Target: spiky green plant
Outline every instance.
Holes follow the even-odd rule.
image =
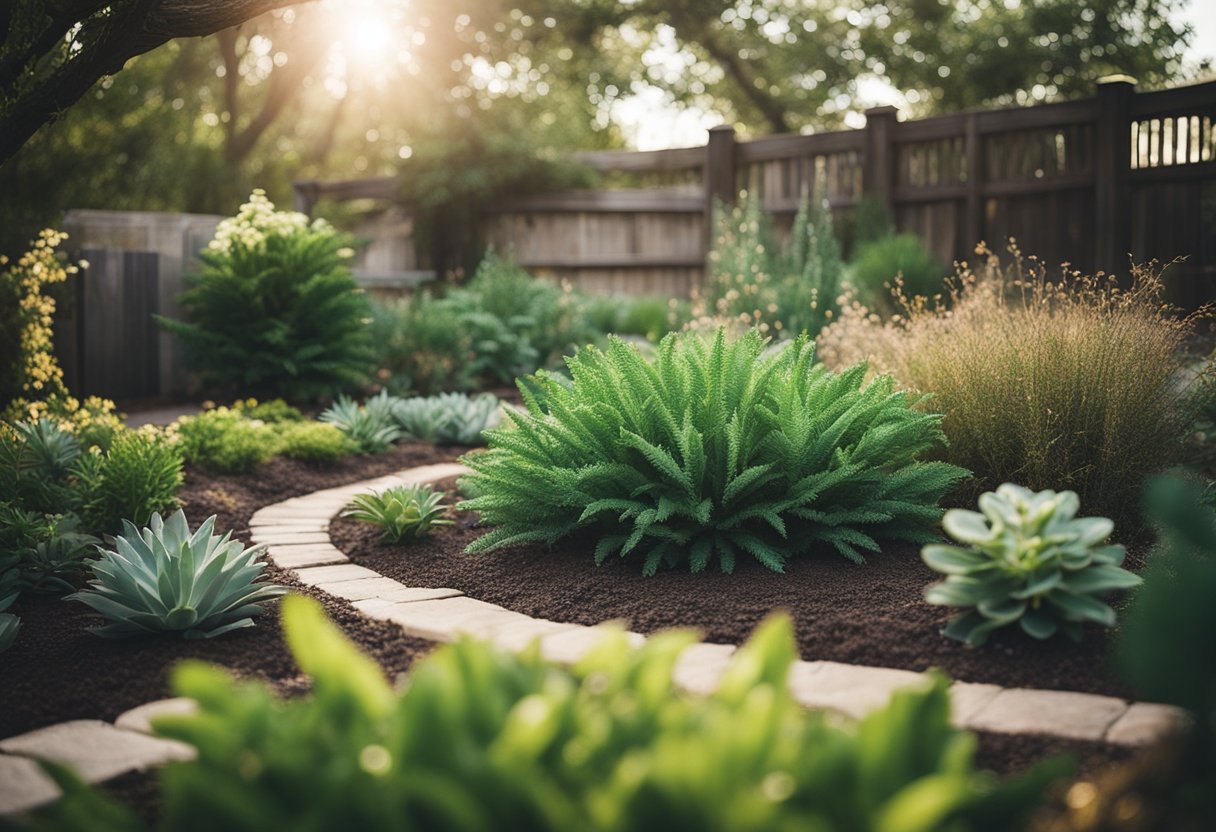
[[[414,439],[442,444],[481,445],[483,431],[493,427],[500,421],[500,404],[497,398],[489,393],[473,397],[457,393],[446,393],[428,397],[418,397],[395,400],[392,409],[394,419],[405,434]]]
[[[150,425],[138,430],[129,430],[116,435],[108,451],[103,454],[86,454],[81,457],[75,469],[82,495],[81,513],[85,526],[91,530],[108,533],[116,531],[127,521],[140,525],[148,523],[153,514],[170,511],[179,504],[176,495],[183,482],[183,461],[180,449],[170,438]]]
[[[115,538],[115,550],[98,549],[103,556],[90,564],[93,574],[88,588],[67,597],[89,605],[109,622],[93,631],[108,638],[167,631],[180,632],[187,638],[207,638],[254,625],[252,618],[265,612],[260,603],[285,593],[285,588],[257,580],[267,564],[260,559],[265,547],[261,545],[246,548],[228,532],[221,536],[212,534],[216,517],[207,518],[192,535],[183,512],[179,510],[166,521],[154,513],[149,526],[141,530],[124,520],[124,533]]]
[[[443,503],[443,494],[434,492],[429,485],[409,486],[394,486],[381,491],[356,496],[352,501],[352,507],[342,512],[342,516],[373,524],[381,528],[383,542],[391,544],[412,541],[424,536],[435,526],[451,525],[452,521],[442,518],[446,507]]]
[[[1115,611],[1097,597],[1139,585],[1140,577],[1120,567],[1126,554],[1122,546],[1105,544],[1115,526],[1109,518],[1076,518],[1080,500],[1074,492],[1033,491],[1007,482],[979,498],[980,513],[953,508],[943,518],[943,528],[955,540],[969,546],[928,545],[921,552],[926,565],[949,577],[925,590],[928,603],[968,609],[951,621],[942,633],[972,646],[982,645],[993,630],[1016,623],[1031,637],[1045,640],[1060,631],[1075,641],[1081,639],[1083,622],[1089,621],[1107,626],[1115,625]]]
[[[392,411],[394,400],[383,390],[378,396],[368,399],[363,407],[347,396],[340,396],[337,401],[320,415],[321,421],[334,425],[346,435],[361,453],[382,453],[403,435],[395,422]]]
[[[472,498],[461,507],[479,511],[484,522],[497,528],[472,543],[469,551],[485,551],[518,543],[555,541],[583,528],[599,534],[595,559],[638,552],[646,575],[680,562],[699,572],[716,556],[723,571],[731,572],[741,551],[779,572],[790,557],[824,546],[860,563],[862,550],[879,551],[881,540],[929,541],[940,511],[936,503],[967,472],[944,463],[918,462],[918,454],[945,443],[938,416],[913,409],[914,401],[882,375],[866,385],[864,364],[836,374],[812,362],[814,345],[804,337],[764,356],[765,341],[753,331],[730,343],[721,329],[710,341],[691,333],[664,338],[652,362],[627,343],[613,338],[606,351],[586,348],[568,361],[574,383],[568,388],[546,377],[534,380],[544,391],[543,401],[524,386],[527,414],[508,413],[513,428],[488,432],[490,450],[463,458],[473,471],[464,481]]]

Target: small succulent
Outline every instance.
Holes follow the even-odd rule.
[[[164,631],[182,632],[187,638],[208,638],[241,628],[254,626],[252,617],[264,612],[259,602],[283,595],[286,588],[256,581],[267,564],[259,559],[265,546],[244,547],[240,541],[231,540],[231,531],[221,536],[212,534],[216,517],[209,517],[192,535],[183,512],[179,510],[167,520],[153,513],[149,527],[140,530],[126,520],[112,552],[98,547],[103,557],[90,563],[94,575],[89,588],[67,597],[87,604],[106,618],[108,625],[94,630],[99,636],[116,637]]]
[[[401,430],[395,423],[392,411],[394,400],[383,390],[378,396],[368,399],[362,408],[350,397],[340,396],[334,404],[320,415],[321,421],[333,424],[351,439],[361,453],[380,453],[385,451],[402,436]]]
[[[0,653],[4,652],[13,644],[20,629],[21,623],[19,618],[15,615],[4,613],[0,613]]]
[[[412,541],[424,536],[433,526],[451,525],[452,521],[442,518],[446,506],[442,502],[443,494],[435,492],[427,485],[414,486],[396,486],[380,491],[356,496],[352,502],[352,507],[343,512],[342,516],[374,524],[383,530],[382,541],[391,544]]]
[[[394,400],[392,410],[394,418],[405,434],[418,440],[443,444],[482,445],[482,432],[497,425],[501,417],[499,400],[489,393],[473,397],[457,393],[445,393],[434,396]]]
[[[980,513],[957,509],[946,512],[942,522],[947,535],[968,546],[928,545],[922,549],[922,559],[931,568],[948,578],[925,589],[925,600],[932,604],[971,609],[952,619],[942,633],[972,646],[982,645],[992,631],[1017,622],[1025,633],[1037,639],[1047,639],[1059,632],[1079,641],[1084,621],[1113,626],[1116,612],[1097,596],[1137,586],[1142,579],[1121,567],[1125,554],[1124,547],[1105,543],[1113,530],[1113,522],[1103,517],[1076,518],[1080,502],[1075,492],[1046,490],[1036,493],[1014,484],[1003,484],[994,492],[984,493],[979,499]]]
[[[14,424],[14,428],[24,442],[20,462],[22,469],[31,469],[50,479],[63,479],[69,474],[75,461],[81,456],[82,448],[76,437],[51,420],[43,418],[35,422]]]

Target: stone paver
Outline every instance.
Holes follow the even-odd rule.
[[[86,782],[97,783],[131,771],[140,771],[172,761],[190,759],[195,753],[193,747],[179,742],[151,737],[133,731],[123,730],[100,720],[77,720],[44,728],[0,741],[0,751],[57,763],[73,768]]]
[[[147,703],[125,712],[115,720],[115,728],[153,736],[151,720],[161,716],[182,716],[195,714],[199,708],[193,699],[177,697]]]
[[[507,610],[501,607],[461,595],[441,599],[398,603],[373,609],[368,615],[398,624],[409,635],[435,641],[450,642],[464,635],[488,639],[498,630],[514,625],[526,624],[532,620],[529,616]]]
[[[296,570],[319,566],[349,563],[349,558],[335,547],[328,544],[302,544],[270,545],[266,551],[275,564],[282,568]]]
[[[318,531],[274,531],[270,529],[261,528],[253,530],[251,538],[254,543],[268,544],[272,543],[281,545],[300,544],[327,544],[331,542],[328,532],[324,530]]]
[[[574,630],[581,629],[581,625],[577,625],[532,618],[525,616],[523,620],[495,625],[491,631],[483,637],[501,649],[512,651],[524,650],[544,637]]]
[[[676,686],[689,693],[708,696],[716,691],[723,675],[737,649],[734,645],[701,643],[692,645],[680,653],[673,670],[673,676]]]
[[[596,646],[609,631],[605,628],[597,627],[578,627],[573,629],[543,637],[540,641],[541,655],[547,660],[557,664],[567,666],[575,664]],[[626,635],[632,647],[639,647],[645,642],[645,636],[627,631]]]
[[[957,727],[966,726],[975,715],[992,701],[1002,689],[999,685],[956,682],[951,684],[949,690],[951,701],[951,722]]]
[[[1128,705],[1120,699],[1083,693],[1025,689],[1003,689],[967,722],[967,728],[1003,733],[1047,734],[1075,739],[1100,741],[1115,721],[1127,711]]]
[[[340,582],[371,578],[378,578],[382,576],[370,569],[351,563],[304,568],[297,570],[296,574],[299,580],[307,585],[319,587],[323,584],[335,584]]]
[[[396,604],[439,599],[454,597],[464,595],[461,591],[448,588],[416,588],[399,586],[399,588],[372,598],[352,602],[353,606],[361,611],[374,617],[374,611],[386,607],[392,606]]]
[[[1186,728],[1192,721],[1188,713],[1178,708],[1166,705],[1147,703],[1133,703],[1108,729],[1104,739],[1108,742],[1125,745],[1144,745],[1149,744],[1167,735]]]
[[[810,662],[812,666],[802,673],[791,675],[791,690],[796,700],[807,708],[832,711],[858,720],[873,710],[886,704],[891,694],[897,689],[924,684],[924,676],[910,671],[844,664],[833,662]]]
[[[351,602],[380,598],[387,594],[395,591],[403,585],[391,579],[383,577],[373,577],[353,580],[318,584],[318,588],[330,594]]]
[[[61,792],[48,775],[44,773],[37,762],[25,757],[6,755],[0,755],[0,816],[26,812],[58,798]]]

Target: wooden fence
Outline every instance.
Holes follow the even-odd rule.
[[[510,250],[524,267],[596,290],[651,294],[685,294],[700,278],[710,237],[709,216],[715,199],[731,202],[742,187],[760,195],[766,210],[788,221],[804,192],[824,193],[843,229],[863,196],[885,205],[898,230],[916,232],[943,262],[971,258],[979,240],[999,249],[1012,236],[1023,251],[1052,264],[1069,261],[1076,269],[1126,271],[1129,254],[1136,262],[1185,255],[1190,259],[1174,271],[1175,300],[1193,306],[1213,296],[1216,277],[1216,82],[1138,94],[1131,79],[1119,77],[1100,82],[1092,98],[1021,108],[972,112],[901,122],[894,107],[869,109],[865,129],[738,141],[730,127],[712,129],[706,146],[665,151],[584,153],[578,158],[616,180],[643,180],[648,187],[554,193],[505,200],[485,210],[484,234],[499,250]],[[309,212],[320,198],[392,198],[398,189],[394,179],[298,183],[296,207]]]

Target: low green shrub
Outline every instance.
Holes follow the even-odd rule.
[[[344,434],[359,453],[382,453],[403,435],[393,416],[394,399],[382,390],[377,396],[370,398],[361,406],[350,398],[342,396],[319,416],[321,421],[333,425]]]
[[[382,543],[397,544],[416,540],[427,535],[432,527],[449,525],[453,522],[442,517],[447,507],[443,503],[443,494],[434,492],[429,485],[391,487],[381,491],[355,496],[350,507],[340,515],[375,525],[382,530]]]
[[[949,536],[966,547],[930,544],[921,551],[925,564],[949,577],[925,590],[927,602],[968,610],[952,620],[942,633],[974,647],[982,645],[992,631],[1017,623],[1025,634],[1045,640],[1060,632],[1079,642],[1084,621],[1111,627],[1116,623],[1115,611],[1097,597],[1140,585],[1141,578],[1121,568],[1125,555],[1124,547],[1106,543],[1115,526],[1108,518],[1076,518],[1080,503],[1075,492],[1044,491],[1036,493],[1012,484],[1003,484],[993,493],[982,494],[978,501],[982,513],[955,509],[946,512],[942,525]]]
[[[27,511],[9,503],[0,503],[0,552],[4,552],[4,562],[0,564],[0,570],[6,577],[0,579],[0,599],[10,593],[27,591],[38,593],[71,592],[74,588],[73,582],[83,571],[85,559],[100,539],[81,531],[81,519],[73,514],[51,515]]]
[[[209,518],[192,534],[180,509],[165,522],[158,513],[152,513],[149,526],[141,530],[128,521],[123,521],[123,533],[116,537],[114,550],[102,550],[102,557],[90,563],[93,576],[88,588],[67,597],[89,605],[106,619],[106,625],[93,631],[104,637],[118,637],[161,632],[180,632],[187,638],[209,638],[242,628],[255,626],[251,618],[264,612],[259,603],[282,595],[286,589],[256,580],[267,564],[259,559],[265,546],[244,547],[240,541],[231,540],[231,531],[221,536],[213,534],[215,515]]]
[[[683,695],[672,681],[676,658],[695,638],[683,632],[659,635],[633,650],[621,633],[610,634],[570,671],[550,666],[532,650],[516,656],[470,640],[441,647],[411,668],[409,684],[396,693],[373,661],[359,652],[312,600],[290,595],[282,604],[283,629],[300,668],[312,678],[312,696],[281,699],[262,681],[236,681],[223,669],[188,661],[173,672],[174,691],[199,702],[199,714],[156,718],[156,733],[197,747],[197,759],[168,766],[162,773],[161,828],[244,830],[282,829],[577,830],[600,832],[652,829],[920,832],[998,832],[1019,829],[1063,766],[1048,764],[1005,784],[975,767],[975,738],[950,727],[947,684],[940,676],[895,694],[887,706],[845,727],[800,707],[786,689],[794,647],[789,619],[772,618],[735,655],[716,694],[705,698]],[[43,821],[61,831],[124,832],[144,828],[136,816],[55,770],[67,798],[44,810]]]
[[[344,264],[351,242],[323,220],[310,221],[303,214],[276,211],[263,192],[255,190],[236,216],[221,222],[215,238],[201,254],[203,271],[189,276],[182,301],[188,320],[159,320],[183,340],[192,365],[210,384],[301,400],[330,395],[365,381],[373,358],[367,321],[371,306]]]
[[[277,453],[285,457],[320,465],[329,465],[350,454],[353,446],[343,433],[336,426],[318,422],[290,422],[277,425]]]
[[[945,279],[951,271],[940,264],[916,234],[905,233],[886,236],[863,245],[849,268],[849,277],[863,303],[888,315],[898,310],[899,304],[891,289],[900,289],[905,297],[920,296],[931,298],[946,293]]]
[[[1138,523],[1139,495],[1146,478],[1184,459],[1200,399],[1198,382],[1178,380],[1186,359],[1181,350],[1200,317],[1184,317],[1164,302],[1161,272],[1152,267],[1133,268],[1134,285],[1121,290],[1113,277],[1089,278],[1069,271],[1058,281],[1049,280],[1042,265],[1017,259],[1008,268],[990,253],[978,271],[962,268],[947,307],[912,303],[900,318],[883,323],[862,306],[848,306],[819,339],[820,358],[831,367],[846,367],[866,359],[877,371],[892,374],[903,388],[934,393],[931,406],[944,414],[943,427],[951,442],[943,458],[972,471],[975,478],[958,497],[967,502],[1005,482],[1018,482],[1035,491],[1049,488],[1074,490],[1088,510],[1134,528]]]
[[[812,361],[814,346],[804,337],[764,357],[765,341],[754,330],[729,343],[721,329],[711,341],[693,333],[665,337],[653,362],[618,338],[604,351],[589,347],[567,361],[574,381],[569,388],[545,376],[534,380],[544,390],[544,404],[524,385],[527,414],[508,413],[513,428],[487,432],[490,450],[463,458],[473,472],[462,481],[473,498],[462,505],[496,528],[472,543],[469,551],[483,551],[525,542],[553,542],[583,528],[597,534],[596,560],[638,551],[646,574],[680,563],[700,572],[715,556],[724,571],[731,571],[740,552],[779,572],[791,556],[827,546],[860,563],[860,549],[878,551],[880,540],[932,541],[939,501],[966,472],[949,464],[917,462],[917,456],[944,443],[939,416],[914,411],[915,398],[893,390],[889,376],[864,384],[864,364],[835,375]]]
[[[86,528],[106,533],[117,531],[123,522],[146,525],[154,514],[171,511],[178,505],[176,495],[183,482],[183,459],[176,444],[154,429],[141,429],[118,434],[106,453],[93,453],[82,456],[77,468],[83,495],[80,512]]]
[[[254,398],[235,401],[231,408],[248,419],[274,424],[305,421],[305,417],[299,409],[289,404],[280,398],[261,402]]]
[[[185,462],[222,473],[249,473],[275,455],[279,441],[275,428],[245,416],[240,409],[219,407],[194,416],[184,416],[175,423],[178,444]]]
[[[419,397],[395,400],[392,409],[393,417],[405,436],[417,440],[442,444],[479,445],[483,442],[482,435],[484,431],[497,425],[501,418],[500,403],[494,395],[486,394],[473,397],[455,392],[428,397]]]
[[[462,322],[462,310],[424,289],[409,297],[379,302],[373,306],[373,338],[376,349],[377,378],[391,392],[403,395],[412,392],[431,394],[446,390],[452,391],[471,390],[477,386],[470,361],[472,344]]]

